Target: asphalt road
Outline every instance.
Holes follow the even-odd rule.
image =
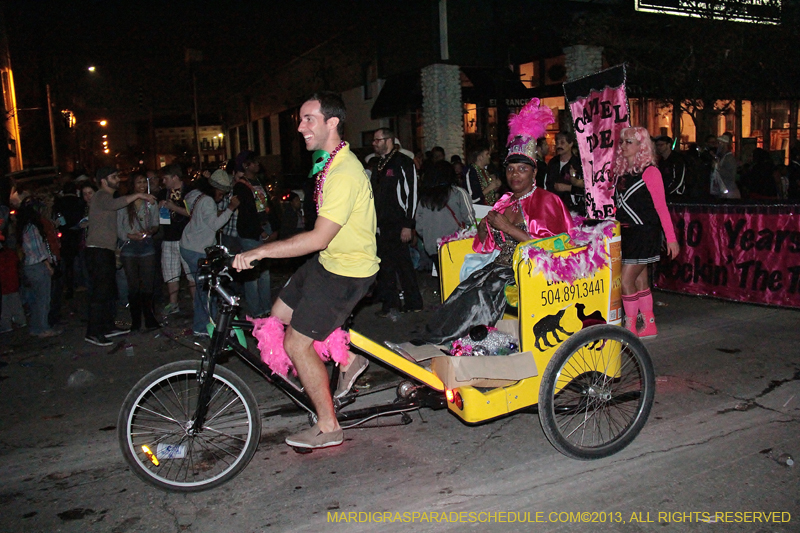
[[[236,479],[214,490],[188,495],[167,493],[144,484],[129,471],[117,446],[115,423],[125,394],[142,375],[164,363],[196,357],[191,337],[184,336],[190,316],[174,316],[159,333],[132,335],[122,342],[132,345],[133,355],[122,344],[106,350],[83,343],[82,295],[72,301],[67,332],[60,338],[33,341],[23,330],[0,337],[0,412],[0,531],[97,532],[428,531],[695,531],[800,532],[799,466],[787,467],[775,460],[785,452],[800,460],[800,313],[656,292],[659,337],[648,344],[657,372],[656,402],[647,425],[631,445],[613,457],[591,462],[574,461],[559,454],[546,440],[535,413],[522,413],[476,427],[467,426],[444,410],[413,412],[411,425],[347,430],[343,446],[299,456],[281,442],[285,435],[307,426],[307,419],[238,360],[227,364],[255,390],[265,420],[260,446],[252,462]],[[374,306],[364,308],[356,318],[359,330],[376,339],[410,339],[428,313],[402,315],[395,320],[376,318]],[[370,368],[365,383],[374,387],[390,378],[385,370]],[[426,302],[435,301],[434,283],[424,281]]]

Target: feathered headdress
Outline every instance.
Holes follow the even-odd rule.
[[[555,122],[552,110],[546,106],[540,106],[539,98],[533,98],[524,106],[518,114],[512,115],[509,119],[508,155],[506,161],[512,156],[517,155],[525,156],[534,162],[536,149],[536,139],[544,135],[549,124]]]
[[[546,106],[540,106],[540,100],[537,98],[533,98],[522,108],[519,114],[513,115],[509,118],[509,136],[507,142],[510,144],[515,137],[522,137],[527,140],[534,139],[544,136],[547,126],[555,121],[552,110]]]

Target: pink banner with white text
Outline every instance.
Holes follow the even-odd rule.
[[[671,261],[663,257],[656,270],[656,287],[692,294],[712,296],[737,301],[786,307],[800,308],[800,219],[797,215],[800,206],[698,206],[680,204],[669,206],[681,249],[679,256]]]
[[[614,182],[612,171],[615,149],[622,129],[630,126],[628,104],[625,87],[625,67],[621,65],[564,84],[564,90],[571,114],[582,166],[585,190],[586,216],[592,219],[604,219],[613,218],[615,212],[614,195]]]

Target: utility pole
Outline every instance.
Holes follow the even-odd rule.
[[[51,92],[50,86],[48,83],[46,86],[47,105],[47,109],[50,131],[50,136],[52,152],[52,159],[54,167],[58,168],[58,161],[54,122],[53,118]]]
[[[192,78],[193,104],[194,124],[195,147],[197,156],[197,168],[199,171],[202,167],[202,165],[199,131],[199,120],[197,98],[196,75],[196,71],[195,64],[201,62],[203,59],[203,55],[202,51],[191,49],[186,49],[185,58],[186,63],[188,64],[191,72]]]
[[[196,74],[193,67],[192,70],[193,89],[194,111],[194,131],[197,159],[197,170],[202,171],[202,166],[201,151],[199,133],[199,123],[197,99]]]

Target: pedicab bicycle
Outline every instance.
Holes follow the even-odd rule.
[[[314,347],[323,359],[347,362],[348,350],[383,363],[405,379],[396,387],[396,398],[390,403],[362,408],[352,407],[365,393],[354,388],[333,399],[337,419],[345,430],[381,416],[400,415],[402,424],[412,422],[407,413],[421,408],[446,409],[470,425],[535,407],[545,434],[555,449],[572,458],[586,460],[610,456],[630,444],[645,424],[654,399],[654,370],[647,349],[636,336],[619,325],[622,319],[619,226],[614,221],[577,225],[565,233],[519,243],[513,255],[514,286],[505,289],[507,304],[504,316],[495,324],[471,328],[468,335],[445,345],[377,342],[352,329],[340,329]],[[219,312],[210,328],[210,346],[199,361],[182,361],[164,365],[142,378],[128,394],[119,416],[118,435],[123,454],[135,474],[145,481],[165,490],[189,492],[215,488],[236,476],[254,456],[261,434],[262,422],[255,396],[242,379],[217,362],[233,352],[314,418],[315,413],[308,395],[291,377],[290,365],[282,346],[283,325],[274,318],[242,320],[239,299],[228,290],[232,257],[224,247],[210,247],[200,267],[200,285],[219,299]],[[473,251],[474,227],[444,239],[439,250],[441,295],[444,301],[462,281],[462,268]],[[257,337],[260,354],[248,348],[247,331]],[[335,364],[330,377],[332,391],[339,382],[339,369]]]

